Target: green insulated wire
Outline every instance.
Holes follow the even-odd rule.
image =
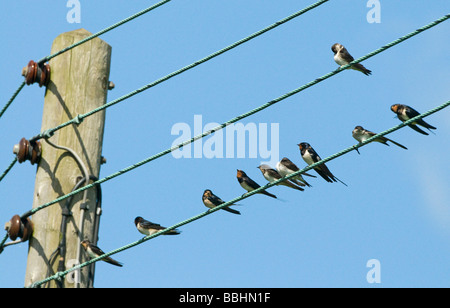
[[[191,141],[184,144],[179,144],[182,146],[204,137],[212,133],[225,127],[225,126],[236,122],[265,109],[272,105],[277,103],[312,86],[337,74],[348,68],[354,64],[361,62],[378,54],[420,33],[433,27],[450,18],[450,14],[442,17],[388,44],[383,46],[378,49],[359,58],[348,64],[337,69],[302,86],[279,97],[233,119],[201,135],[192,138]],[[249,41],[247,37],[203,59],[161,78],[156,81],[134,91],[111,102],[101,106],[85,114],[79,115],[71,120],[56,127],[45,131],[34,137],[30,140],[37,140],[44,137],[50,137],[58,130],[73,123],[78,124],[86,117],[111,106],[166,80],[184,71],[208,60],[232,48],[245,41]],[[276,26],[283,21],[285,22],[288,20],[293,18],[292,15],[283,20],[274,24],[267,28],[257,32],[253,36],[258,35],[268,30],[268,28]],[[317,3],[296,13],[298,14],[312,8],[310,7],[319,5],[319,1]]]
[[[103,34],[120,26],[160,6],[172,0],[164,0],[137,13],[98,32],[90,36],[89,36],[84,39],[65,48],[51,55],[47,56],[43,58],[36,63],[40,64],[46,62],[55,57],[67,51]],[[0,118],[22,89],[26,83],[24,81],[22,84],[16,91],[12,97],[0,112]]]
[[[209,210],[185,220],[165,229],[151,235],[142,238],[136,241],[109,252],[85,262],[65,271],[59,272],[41,281],[32,284],[28,287],[37,287],[51,280],[58,279],[73,271],[89,265],[104,258],[136,246],[171,230],[175,229],[199,219],[223,208],[231,205],[278,184],[327,162],[337,158],[347,153],[365,145],[380,137],[391,133],[406,126],[407,125],[450,106],[450,100],[445,103],[398,125],[384,131],[358,144],[347,148],[328,157],[306,167],[283,178],[269,183],[243,195],[230,200]]]
[[[445,19],[442,18],[407,35],[393,42],[382,47],[371,53],[356,60],[351,63],[321,77],[307,84],[273,100],[255,109],[230,120],[212,129],[194,137],[171,148],[165,150],[146,159],[128,167],[118,171],[108,176],[74,191],[33,209],[21,217],[27,217],[42,209],[67,198],[86,189],[88,189],[96,185],[107,181],[121,175],[172,152],[173,151],[222,129],[227,126],[262,110],[315,84],[340,72],[351,65],[359,62],[385,50],[425,30],[434,26],[450,17],[448,14]]]
[[[2,109],[0,112],[0,118],[1,118],[3,114],[4,114],[8,107],[9,107],[16,97],[20,92],[22,90],[26,83],[24,82],[22,82],[22,83],[7,103]]]
[[[65,52],[86,42],[120,26],[136,18],[157,8],[171,1],[172,0],[164,0],[157,3],[133,15],[114,24],[88,37],[61,50],[38,61],[38,64],[49,61],[51,59]]]
[[[13,160],[7,168],[3,173],[4,174],[0,175],[0,183],[9,171],[10,171],[17,161],[17,158],[14,158]]]
[[[3,250],[4,245],[8,237],[8,233],[6,233],[6,234],[0,243],[0,255]]]
[[[137,94],[153,87],[165,81],[212,59],[228,51],[265,33],[309,11],[319,6],[324,3],[330,0],[321,0],[285,18],[236,42],[201,59],[193,63],[175,71],[159,79],[133,91],[108,103],[103,105],[84,114],[82,114],[54,128],[45,131],[30,140],[37,140],[44,137],[50,137],[58,130],[71,124],[79,124],[83,119],[111,106],[123,101]]]

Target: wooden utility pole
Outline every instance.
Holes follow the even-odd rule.
[[[25,281],[25,287],[42,280],[58,271],[58,264],[62,264],[66,269],[86,260],[86,255],[80,244],[80,240],[87,239],[94,243],[96,242],[95,225],[99,218],[96,208],[97,191],[95,187],[75,195],[69,206],[70,212],[62,211],[68,199],[62,201],[37,212],[31,217],[34,225],[34,234],[30,240]],[[99,38],[95,38],[50,60],[51,78],[46,90],[41,131],[47,130],[100,106],[106,103],[110,69],[111,47]],[[36,174],[33,208],[40,206],[72,191],[74,187],[85,175],[81,166],[77,162],[69,151],[56,148],[42,139],[42,154]],[[70,149],[78,155],[89,174],[98,177],[100,169],[105,115],[105,111],[100,111],[85,119],[78,125],[66,126],[55,133],[49,140],[52,144]],[[71,288],[92,286],[93,272],[89,274],[90,268],[86,267],[81,270],[72,272],[60,281],[51,281],[42,287],[62,287]],[[59,35],[54,41],[51,50],[52,54],[91,35],[87,30],[81,29]],[[68,224],[65,233],[66,238],[63,248],[65,255],[61,256],[61,222],[64,215]],[[83,211],[83,200],[86,200],[87,209]],[[77,253],[82,257],[77,260]]]

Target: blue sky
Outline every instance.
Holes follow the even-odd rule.
[[[124,263],[123,269],[101,262],[96,264],[95,287],[449,287],[450,220],[449,108],[425,118],[427,122],[437,127],[436,133],[425,137],[406,127],[388,136],[408,147],[407,151],[394,146],[371,144],[328,163],[329,170],[349,185],[331,184],[319,178],[309,180],[313,187],[300,192],[282,186],[269,189],[284,202],[257,194],[240,202],[240,217],[221,210],[180,228],[183,234],[175,237],[158,237],[112,257]],[[201,115],[203,123],[221,123],[284,94],[335,69],[331,45],[339,41],[357,58],[449,13],[450,5],[447,0],[421,1],[381,1],[381,23],[367,23],[367,1],[333,0],[233,50],[119,104],[107,109],[103,148],[107,163],[101,167],[100,177],[107,176],[170,147],[179,136],[170,134],[175,124],[184,123],[194,131],[194,115]],[[242,121],[246,123],[278,125],[279,155],[288,157],[300,167],[305,166],[296,143],[307,141],[324,158],[356,143],[350,133],[357,124],[378,133],[400,123],[389,109],[393,103],[403,103],[423,112],[448,101],[450,26],[448,21],[363,62],[374,74],[368,77],[356,71],[345,71]],[[175,0],[102,36],[112,46],[111,79],[116,86],[108,95],[108,102],[204,57],[309,5],[315,1],[196,1]],[[168,227],[205,211],[200,195],[207,187],[226,201],[245,193],[236,180],[236,169],[242,169],[259,184],[267,183],[257,168],[263,157],[225,158],[175,158],[170,154],[103,184],[103,209],[98,245],[107,252],[142,238],[132,223],[137,215]],[[94,33],[151,5],[157,1],[81,1],[81,23],[68,23],[66,1],[20,1],[6,2],[0,12],[3,41],[0,48],[3,74],[0,101],[2,108],[22,81],[21,70],[31,59],[38,60],[49,54],[53,39],[61,33],[82,28]],[[25,87],[0,120],[0,172],[13,160],[12,147],[23,137],[29,138],[40,132],[44,89],[34,85]],[[27,163],[19,164],[0,182],[0,217],[5,223],[12,215],[25,213],[32,205],[36,167]],[[9,247],[0,255],[0,287],[23,287],[28,247],[26,243]],[[381,266],[381,284],[368,284],[366,262],[378,259]]]

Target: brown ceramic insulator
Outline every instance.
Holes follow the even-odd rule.
[[[13,153],[17,155],[17,159],[20,164],[26,160],[30,160],[30,161],[32,165],[38,162],[41,156],[42,149],[41,144],[39,141],[35,141],[31,143],[26,139],[22,138],[18,144],[14,146]]]
[[[41,88],[44,84],[46,87],[50,79],[50,67],[48,63],[43,64],[39,65],[35,62],[32,60],[30,60],[27,66],[23,69],[22,74],[25,78],[25,81],[27,85],[29,85],[37,82]]]
[[[32,60],[30,60],[23,74],[24,74],[26,84],[29,85],[35,82],[36,77],[37,73],[37,63]]]
[[[24,162],[27,158],[29,150],[28,151],[30,143],[24,138],[22,138],[19,143],[19,148],[17,153],[17,159],[19,163],[20,163]]]
[[[22,241],[26,241],[32,236],[33,230],[34,230],[32,221],[28,218],[25,218],[21,219],[19,215],[14,215],[11,219],[7,224],[8,226],[7,230],[9,238],[14,241],[19,237]]]
[[[8,235],[10,238],[10,239],[14,241],[18,237],[21,232],[22,226],[21,220],[19,215],[15,215],[11,218],[8,231]]]

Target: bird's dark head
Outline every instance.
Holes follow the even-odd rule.
[[[271,167],[270,166],[266,164],[261,164],[263,165],[259,165],[257,168],[261,171],[263,175],[265,174],[266,170],[271,169]]]
[[[142,221],[143,219],[143,218],[139,216],[137,217],[136,217],[134,221],[135,222],[135,226],[136,225]]]
[[[353,131],[353,135],[355,133],[359,133],[363,131],[365,129],[361,126],[356,126]]]
[[[363,134],[364,132],[364,128],[361,126],[357,126],[353,129],[352,134],[352,136],[358,140],[359,141],[360,141],[357,137]]]
[[[203,194],[204,197],[210,197],[212,195],[212,191],[208,189],[206,189]]]
[[[246,173],[243,171],[239,169],[237,169],[237,178],[240,178],[246,176]]]
[[[395,104],[391,106],[391,109],[394,113],[398,113],[400,105],[399,104]]]
[[[310,147],[309,143],[303,142],[298,144],[296,145],[298,145],[300,150],[305,150],[309,148]]]
[[[300,151],[302,155],[306,152],[305,151],[309,149],[310,147],[309,143],[303,142],[298,144]]]
[[[87,249],[88,245],[89,247],[90,241],[88,240],[84,240],[79,243],[85,248],[83,249]]]
[[[340,50],[342,45],[338,43],[336,43],[332,45],[331,49],[335,55],[339,50]]]

